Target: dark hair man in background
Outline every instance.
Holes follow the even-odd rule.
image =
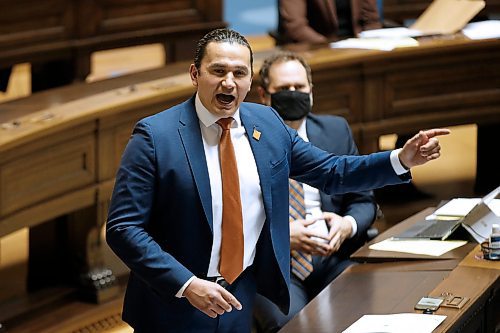
[[[290,226],[291,251],[301,251],[312,255],[312,272],[305,278],[300,274],[291,274],[291,305],[289,314],[285,316],[275,305],[260,295],[256,298],[255,315],[259,329],[264,332],[275,332],[287,322],[350,264],[349,255],[365,242],[367,231],[375,220],[377,208],[372,191],[349,193],[331,196],[304,184],[307,219],[292,219]],[[273,107],[290,127],[294,128],[303,139],[326,151],[339,155],[359,155],[350,127],[346,120],[338,116],[310,114],[313,102],[311,68],[302,57],[290,52],[281,52],[273,55],[265,60],[260,70],[260,85],[258,92],[262,103]],[[315,226],[326,221],[326,225],[319,229]]]

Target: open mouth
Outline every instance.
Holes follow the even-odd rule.
[[[220,93],[216,95],[217,100],[219,103],[227,105],[231,103],[235,100],[235,98],[234,96]]]

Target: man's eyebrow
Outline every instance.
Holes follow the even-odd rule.
[[[212,63],[207,66],[209,68],[215,68],[213,67],[222,68],[227,67],[227,65],[222,63]]]
[[[233,67],[224,63],[213,63],[206,66],[209,68],[224,68]],[[234,68],[238,70],[242,70],[249,71],[248,67],[243,65],[238,65],[234,66]]]

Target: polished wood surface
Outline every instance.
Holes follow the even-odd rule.
[[[422,296],[440,296],[449,294],[470,298],[461,310],[441,307],[434,313],[447,316],[446,320],[433,332],[497,332],[500,322],[499,312],[500,300],[498,294],[500,287],[500,267],[497,263],[487,262],[478,267],[474,262],[485,260],[471,257],[477,254],[478,246],[472,246],[460,259],[404,261],[392,262],[370,263],[353,266],[346,270],[316,297],[287,324],[281,329],[280,333],[314,332],[319,333],[341,332],[365,314],[422,313],[413,307]],[[418,220],[418,215],[412,217],[414,221]],[[389,229],[387,234],[393,232]]]
[[[452,270],[405,270],[405,266],[400,266],[398,270],[384,270],[385,263],[379,264],[365,264],[352,267],[343,273],[326,288],[287,324],[278,332],[283,333],[294,333],[305,332],[320,333],[341,332],[365,314],[421,313],[421,311],[414,310],[414,306],[420,298],[427,295],[438,296],[445,293],[467,297],[470,299],[462,309],[451,309],[442,307],[434,313],[447,316],[446,320],[433,332],[497,332],[495,328],[498,324],[498,293],[500,286],[500,271],[458,267]]]
[[[58,0],[42,1],[26,0],[20,1],[6,0],[1,2],[4,9],[0,14],[0,69],[23,62],[39,63],[50,60],[69,59],[74,65],[76,77],[83,81],[90,71],[90,56],[94,51],[151,43],[162,43],[165,47],[168,61],[174,61],[191,55],[198,39],[209,31],[226,25],[222,18],[222,0],[197,1],[181,0],[173,1],[151,0],[145,1],[139,0],[117,1],[97,0],[93,1],[81,0]]]
[[[389,271],[379,270],[385,264],[363,264],[349,269],[339,276],[287,324],[279,331],[285,333],[295,332],[328,333],[333,332],[340,333],[365,314],[381,314],[413,312],[413,307],[419,298],[427,294],[437,284],[449,275],[449,271],[405,271],[403,266],[400,271],[396,270]]]

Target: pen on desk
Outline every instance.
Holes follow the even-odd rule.
[[[392,237],[388,239],[391,241],[427,241],[431,240],[430,238],[418,237],[419,238],[407,237]]]

